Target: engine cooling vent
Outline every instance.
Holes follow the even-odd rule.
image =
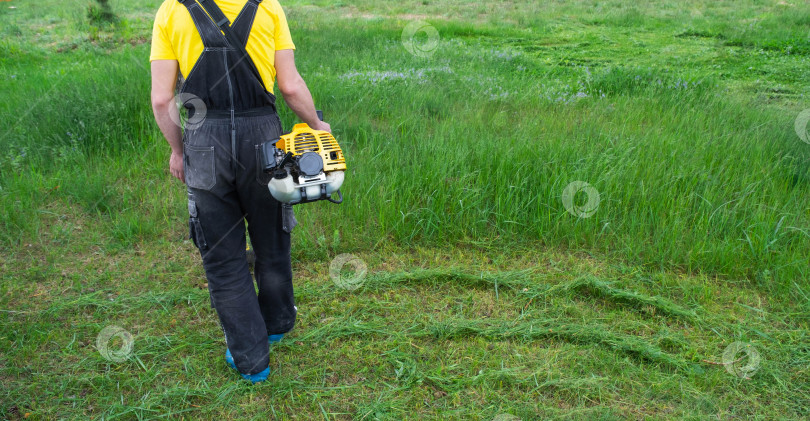
[[[306,152],[316,152],[323,158],[324,164],[324,170],[326,172],[346,169],[345,159],[342,150],[333,135],[327,132],[314,130],[305,124],[297,124],[289,134],[281,136],[280,140],[276,143],[276,147],[280,148],[286,152],[290,152],[294,155],[301,155]]]
[[[309,132],[310,133],[300,133],[295,136],[293,143],[293,148],[292,152],[297,155],[309,151],[315,152],[319,152],[319,143],[313,133]]]

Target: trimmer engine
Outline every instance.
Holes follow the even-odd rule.
[[[262,145],[263,172],[274,175],[268,185],[271,195],[282,203],[296,204],[324,200],[339,204],[343,200],[340,188],[344,180],[344,173],[346,166],[342,150],[335,139],[329,132],[313,130],[305,123],[294,125],[292,131],[276,140],[268,142]]]

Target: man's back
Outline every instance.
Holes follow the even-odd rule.
[[[151,60],[177,60],[180,72],[184,77],[188,76],[204,49],[204,45],[191,16],[185,6],[176,0],[165,0],[157,13],[153,33]],[[259,5],[246,47],[261,76],[266,89],[272,93],[276,74],[274,61],[276,50],[295,49],[283,11],[277,0],[265,0]],[[246,0],[214,0],[233,26],[247,2]]]

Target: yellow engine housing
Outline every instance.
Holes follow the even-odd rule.
[[[329,173],[327,172],[346,169],[345,159],[342,150],[333,135],[325,131],[313,130],[306,123],[295,124],[290,134],[282,135],[277,143],[276,141],[276,147],[286,153],[289,152],[295,156],[303,154],[305,152],[316,152],[322,157],[324,164],[324,172]]]

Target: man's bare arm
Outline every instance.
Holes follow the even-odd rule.
[[[160,129],[172,149],[169,166],[171,174],[175,177],[184,182],[182,132],[178,124],[179,120],[179,113],[174,101],[176,83],[178,71],[178,62],[174,60],[156,60],[151,63],[152,85],[151,100],[154,117]]]
[[[286,104],[293,110],[300,119],[309,125],[313,129],[331,132],[330,125],[318,119],[311,94],[305,82],[296,69],[294,57],[294,50],[280,50],[275,52],[275,59],[276,79]]]

